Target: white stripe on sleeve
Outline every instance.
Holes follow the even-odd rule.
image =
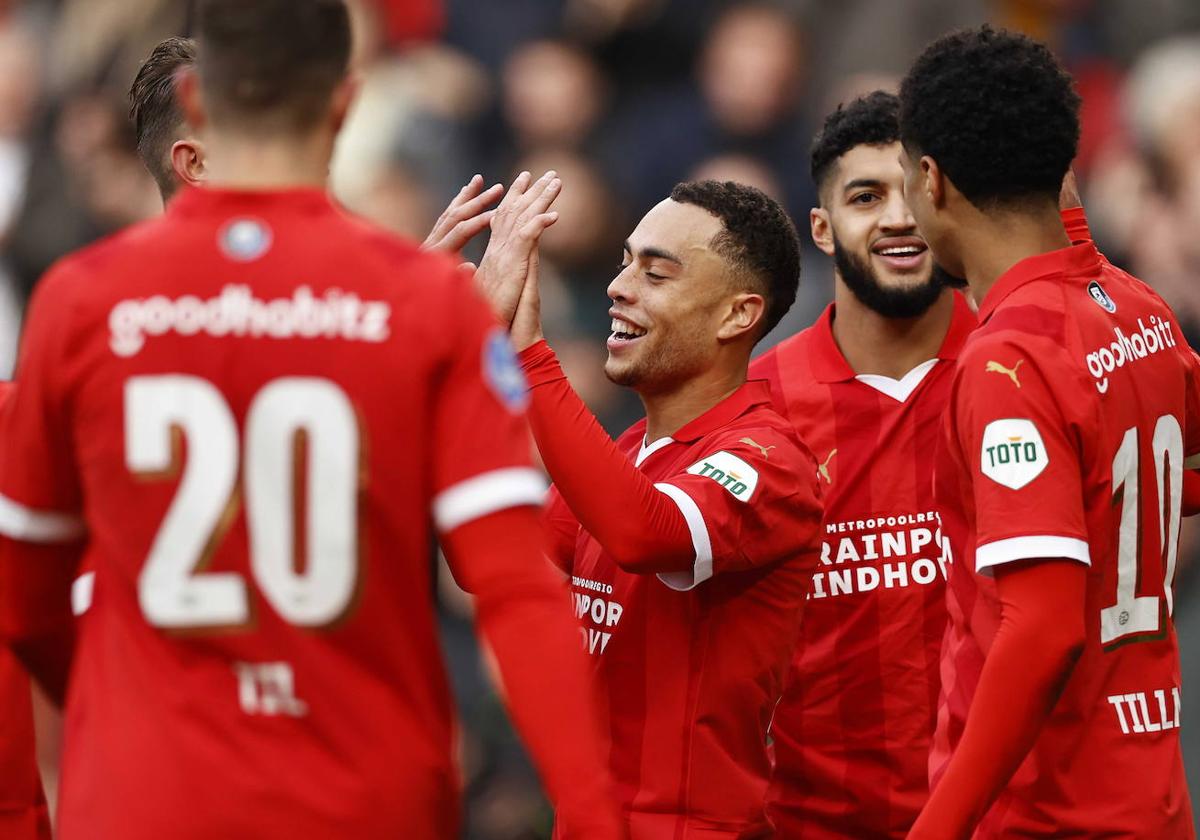
[[[1058,536],[1040,535],[1015,537],[995,541],[979,546],[976,551],[976,571],[984,574],[986,569],[1006,563],[1029,559],[1048,558],[1065,558],[1075,560],[1090,566],[1090,555],[1088,543],[1081,539]]]
[[[82,537],[87,532],[82,518],[74,514],[55,512],[38,511],[24,506],[0,494],[0,533],[15,540],[36,543],[65,543],[72,542]]]
[[[548,487],[542,474],[530,467],[514,467],[500,469],[480,474],[443,490],[433,499],[433,517],[439,532],[447,533],[468,522],[508,508],[527,505],[542,505]]]
[[[710,538],[704,518],[697,504],[688,494],[679,488],[667,483],[656,483],[654,487],[674,501],[683,515],[691,536],[696,555],[692,571],[661,573],[657,577],[667,586],[675,591],[689,591],[713,576],[713,558]]]

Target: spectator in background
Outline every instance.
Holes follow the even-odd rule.
[[[786,191],[786,204],[794,215],[812,205],[812,194],[802,166],[806,130],[799,108],[807,67],[805,49],[796,19],[775,5],[756,2],[732,5],[716,22],[705,44],[692,90],[654,91],[624,114],[611,170],[635,213],[647,207],[703,161],[718,155],[735,153],[756,157],[777,174]],[[647,130],[651,122],[662,128]]]

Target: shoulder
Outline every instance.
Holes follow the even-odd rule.
[[[161,217],[139,223],[104,237],[88,245],[67,254],[54,262],[39,281],[35,290],[47,296],[52,290],[55,298],[70,291],[80,283],[95,286],[89,278],[99,273],[120,268],[130,260],[137,260],[144,250],[159,238],[167,227]]]
[[[791,377],[810,374],[807,365],[809,337],[812,327],[808,327],[779,342],[752,360],[750,367],[750,378],[762,378],[777,382],[784,371]]]
[[[761,404],[751,409],[723,428],[707,436],[700,444],[703,452],[726,452],[769,472],[793,473],[801,477],[804,484],[808,484],[810,479],[815,482],[816,460],[793,426],[772,407]]]

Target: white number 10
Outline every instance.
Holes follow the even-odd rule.
[[[303,626],[321,626],[340,618],[352,600],[357,580],[357,501],[359,478],[359,430],[353,406],[341,388],[324,378],[278,378],[258,392],[247,411],[243,468],[251,570],[265,598],[286,621]],[[221,393],[205,379],[183,375],[131,377],[125,388],[125,450],[128,469],[146,480],[172,478],[181,467],[181,446],[186,440],[187,460],[178,490],[155,537],[137,583],[140,607],[148,621],[157,627],[198,628],[237,625],[250,620],[250,600],[246,582],[239,573],[204,571],[238,509],[239,446],[237,424]],[[306,466],[304,499],[296,499],[299,467]],[[302,535],[297,533],[296,510],[305,510]],[[297,558],[297,536],[305,543],[304,557]]]
[[[1120,491],[1122,507],[1118,539],[1117,602],[1101,610],[1101,644],[1107,644],[1133,634],[1157,633],[1160,628],[1160,603],[1157,595],[1137,596],[1136,591],[1141,556],[1138,428],[1133,426],[1126,431],[1113,461],[1112,480],[1114,498]],[[1155,426],[1151,446],[1157,481],[1157,517],[1160,535],[1159,545],[1165,549],[1164,590],[1168,616],[1173,614],[1172,587],[1176,566],[1182,502],[1183,440],[1180,424],[1172,414],[1160,416]],[[1164,500],[1170,499],[1170,511],[1166,510]]]

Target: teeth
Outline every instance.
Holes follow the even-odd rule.
[[[922,253],[922,249],[914,246],[905,246],[903,247],[898,247],[882,249],[878,253],[889,256],[913,256]]]
[[[613,333],[619,333],[637,337],[647,334],[645,330],[619,318],[613,318],[611,329]]]

